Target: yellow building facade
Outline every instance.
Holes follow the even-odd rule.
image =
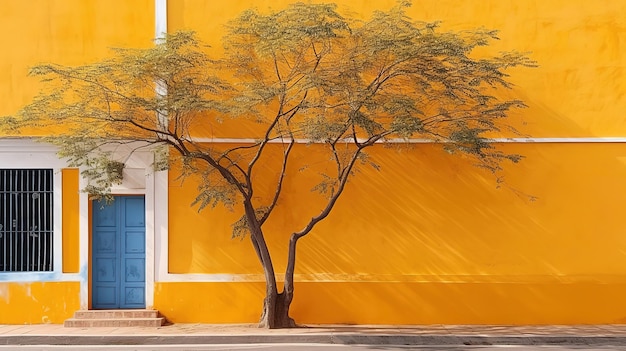
[[[530,107],[511,113],[511,120],[523,134],[495,136],[502,149],[526,156],[520,164],[506,165],[500,187],[493,176],[479,170],[462,158],[447,154],[437,144],[423,143],[393,148],[375,147],[371,154],[382,170],[363,169],[352,181],[330,216],[299,244],[293,317],[300,323],[403,324],[546,324],[625,323],[626,315],[626,230],[621,204],[626,195],[626,85],[626,3],[621,1],[457,0],[421,0],[406,11],[414,20],[443,21],[442,29],[460,30],[481,27],[499,30],[500,40],[485,50],[529,52],[539,68],[511,70],[512,92]],[[124,182],[111,191],[118,196],[140,196],[145,200],[144,280],[143,307],[157,309],[172,322],[215,323],[250,323],[259,320],[265,286],[261,268],[250,242],[231,239],[231,224],[241,215],[219,207],[199,212],[191,206],[197,189],[192,179],[181,184],[175,170],[154,173],[150,167],[153,155],[145,151],[128,160]],[[0,27],[5,35],[0,40],[7,53],[0,57],[0,116],[12,114],[32,100],[40,84],[26,75],[30,66],[45,62],[73,65],[92,62],[107,57],[110,47],[145,47],[153,45],[153,38],[166,31],[193,30],[219,54],[226,21],[249,7],[278,9],[290,1],[132,0],[38,0],[34,1],[6,0],[1,4]],[[88,182],[56,155],[53,147],[33,142],[28,135],[0,135],[0,170],[50,169],[52,208],[50,215],[50,269],[43,271],[0,271],[0,324],[61,323],[77,310],[95,308],[93,220],[94,206],[81,190]],[[265,230],[279,278],[285,267],[289,231],[300,228],[321,203],[306,180],[286,180],[283,199]],[[377,9],[387,9],[395,4],[393,0],[361,1],[337,0],[340,11],[351,10],[366,17]],[[296,154],[316,156],[315,145],[297,145]],[[233,128],[218,136],[233,141],[247,137]],[[0,263],[7,267],[14,255],[0,245]],[[0,215],[1,232],[12,225]],[[289,171],[296,172],[304,165],[296,162]]]

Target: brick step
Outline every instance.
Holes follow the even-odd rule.
[[[87,319],[81,319],[71,318],[66,320],[64,324],[65,327],[77,327],[81,328],[98,327],[158,327],[162,326],[164,322],[164,318],[117,318],[97,319],[93,318]]]
[[[74,313],[74,319],[102,319],[135,318],[158,318],[158,310],[128,309],[123,309],[121,310],[79,310]]]

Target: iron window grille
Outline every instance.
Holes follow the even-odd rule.
[[[44,272],[53,270],[53,171],[49,169],[0,169],[0,272]]]

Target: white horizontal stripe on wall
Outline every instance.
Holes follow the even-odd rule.
[[[486,138],[487,142],[500,143],[626,143],[626,137],[540,137],[536,138],[532,137],[517,137],[515,138]],[[258,142],[258,139],[246,138],[193,138],[189,141],[200,143],[237,144],[252,144]],[[378,143],[416,144],[439,143],[445,142],[432,139],[424,139],[418,138],[408,139],[394,138],[379,141]],[[319,141],[313,141],[306,139],[295,139],[295,143],[306,144],[322,144],[325,142]],[[272,139],[268,143],[289,143],[291,139],[286,138],[284,139]],[[351,139],[345,139],[344,142],[351,142]],[[364,142],[366,139],[358,139],[359,142]]]

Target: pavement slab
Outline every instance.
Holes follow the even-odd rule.
[[[597,345],[626,346],[626,325],[579,325],[575,326],[553,325],[528,326],[484,325],[419,325],[415,326],[375,325],[308,325],[300,328],[268,330],[258,328],[252,324],[177,324],[158,327],[130,327],[68,328],[58,324],[20,325],[0,325],[0,345],[161,345],[184,344],[252,344],[290,343],[390,345]]]

